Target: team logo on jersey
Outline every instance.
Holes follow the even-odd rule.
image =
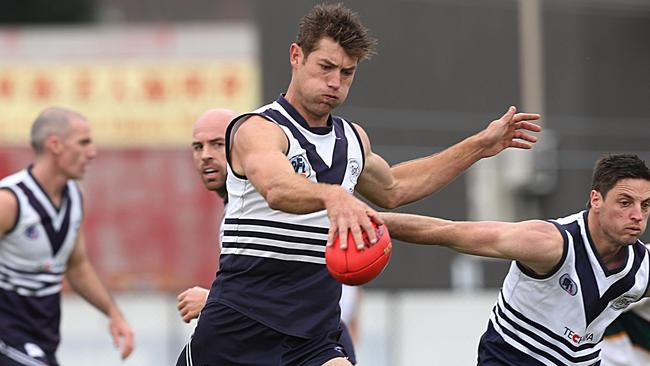
[[[621,310],[627,308],[631,303],[635,302],[635,297],[630,295],[625,295],[623,296],[612,303],[611,308],[612,308],[616,310]]]
[[[36,226],[35,225],[31,225],[26,228],[24,232],[25,236],[26,236],[31,239],[37,239],[39,235],[38,236],[38,231]]]
[[[573,281],[568,273],[565,273],[560,277],[559,282],[560,286],[568,293],[572,296],[574,296],[577,294],[578,288],[577,284]]]
[[[298,174],[307,178],[311,176],[312,169],[309,163],[308,159],[301,155],[298,155],[291,158],[290,162],[293,167],[294,171]]]
[[[361,167],[359,162],[355,159],[349,159],[348,164],[349,177],[350,181],[353,185],[356,185],[359,175],[360,177],[361,171]]]

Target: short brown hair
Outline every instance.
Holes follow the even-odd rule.
[[[628,154],[610,154],[602,157],[598,160],[594,168],[592,179],[592,189],[600,193],[604,197],[620,180],[629,178],[634,179],[644,179],[650,181],[650,171],[645,162],[636,155]]]
[[[327,37],[331,38],[343,47],[350,56],[355,57],[360,61],[371,57],[375,52],[377,40],[369,36],[368,30],[361,22],[356,14],[339,2],[338,4],[322,4],[314,6],[309,13],[304,16],[300,21],[296,42],[302,49],[306,57],[314,50],[321,39]]]

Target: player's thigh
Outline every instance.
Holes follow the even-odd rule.
[[[345,358],[340,357],[338,358],[332,359],[324,363],[323,366],[352,366],[352,364],[349,360]]]
[[[203,310],[192,338],[182,351],[175,365],[180,366],[276,366],[280,364],[280,356],[282,351],[280,347],[284,335],[279,333],[236,311],[222,304],[210,303]]]
[[[332,365],[349,366],[353,365],[347,360],[348,356],[346,351],[340,343],[341,329],[340,328],[309,338],[304,338],[289,336],[286,337],[283,343],[282,366],[313,366]]]

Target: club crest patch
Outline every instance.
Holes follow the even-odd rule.
[[[312,174],[312,168],[307,158],[302,155],[298,155],[291,158],[290,162],[295,172],[300,175],[309,178]]]
[[[356,185],[358,179],[361,173],[361,166],[358,160],[356,159],[349,159],[348,164],[349,177],[350,181],[353,185]]]
[[[33,240],[38,238],[38,231],[36,226],[34,225],[30,225],[32,226],[29,226],[25,229],[24,234],[27,237]]]
[[[574,296],[577,294],[578,288],[577,284],[576,284],[567,272],[560,277],[559,282],[560,286],[568,293],[572,296]]]
[[[630,295],[624,295],[624,296],[618,299],[611,304],[611,307],[616,310],[621,310],[626,308],[635,301],[635,297]]]

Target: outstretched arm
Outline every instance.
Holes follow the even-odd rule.
[[[122,359],[127,358],[132,352],[134,345],[134,339],[133,332],[117,306],[104,286],[99,279],[87,256],[82,233],[80,229],[74,249],[68,261],[68,265],[66,273],[66,277],[73,290],[75,291],[88,302],[108,316],[109,320],[109,330],[116,348],[121,347],[121,355]]]
[[[367,156],[366,164],[357,184],[357,191],[374,203],[385,208],[394,208],[423,198],[435,192],[445,186],[478,160],[495,155],[507,148],[530,149],[532,143],[536,142],[537,138],[528,132],[540,132],[542,127],[530,122],[539,119],[539,114],[521,113],[516,113],[516,107],[510,107],[506,113],[500,118],[491,122],[487,128],[439,153],[427,157],[406,162],[391,167],[379,156],[373,153],[366,132],[357,126],[363,141]]]
[[[187,289],[177,296],[178,303],[177,304],[177,308],[184,322],[188,323],[193,319],[197,318],[205,305],[209,294],[209,290],[195,285],[194,287]]]
[[[460,252],[480,256],[515,260],[528,267],[539,274],[545,274],[552,270],[562,257],[564,245],[564,240],[559,230],[551,223],[540,220],[534,220],[512,223],[486,221],[478,222],[458,222],[417,215],[392,213],[380,213],[392,238],[418,244],[445,246]]]

